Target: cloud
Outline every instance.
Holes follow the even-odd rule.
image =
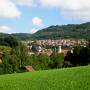
[[[12,30],[13,29],[7,26],[3,25],[4,26],[0,26],[0,33],[10,33]]]
[[[30,31],[31,35],[32,34],[38,31],[38,29],[34,28],[33,27]]]
[[[40,26],[44,25],[43,24],[43,23],[42,19],[38,17],[34,17],[32,20],[33,25]]]
[[[86,21],[90,21],[90,0],[0,0],[0,18],[13,18],[20,17],[21,13],[21,11],[19,11],[19,7],[18,9],[17,5],[20,6],[40,6],[51,8],[49,7],[60,9],[60,13],[65,16],[67,16],[71,18],[80,19]],[[33,24],[40,26],[42,25],[39,23],[42,23],[42,19],[41,19],[37,17],[35,17]]]
[[[12,0],[13,2],[19,5],[24,6],[35,6],[35,4],[34,0]]]
[[[48,8],[51,7],[60,9],[60,13],[65,16],[67,16],[71,18],[80,19],[86,21],[90,21],[90,1],[88,0],[11,0],[16,4],[20,5],[24,6],[22,5],[29,6],[35,6],[33,5],[48,7]],[[38,19],[37,21],[39,21]],[[35,21],[34,23],[36,23]]]
[[[79,19],[86,21],[90,21],[90,1],[88,0],[38,0],[38,4],[39,4],[45,7],[54,7],[59,8],[62,14],[66,16],[70,16],[68,17],[73,18],[71,17]]]
[[[38,4],[43,5],[41,6],[52,7],[59,7],[61,3],[62,0],[38,0]]]
[[[22,14],[21,13],[16,6],[11,0],[0,0],[0,18],[13,18],[18,17]]]

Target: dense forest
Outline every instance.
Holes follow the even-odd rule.
[[[31,34],[27,33],[16,33],[10,34],[4,33],[0,33],[0,38],[4,38],[10,36],[12,36],[19,40],[27,40],[31,38]]]
[[[86,22],[88,23],[78,24],[71,24],[65,25],[59,26],[61,25],[51,26],[44,29],[40,30],[33,34],[28,34],[30,33],[26,34],[28,33],[19,33],[11,34],[11,35],[15,37],[19,40],[23,40],[36,39],[57,39],[68,38],[72,38],[83,39],[81,38],[86,39],[90,39],[90,22]],[[9,34],[6,34],[0,33],[0,37],[5,37],[9,35]]]
[[[65,38],[73,38],[82,39],[82,38],[86,39],[90,39],[90,22],[82,24],[71,24],[59,26],[60,25],[52,26],[51,26],[42,30],[39,31],[34,34],[33,35],[34,38],[41,39],[58,39],[62,38],[60,39]]]

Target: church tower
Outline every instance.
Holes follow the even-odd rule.
[[[61,53],[62,51],[61,45],[60,47],[59,45],[58,53]]]

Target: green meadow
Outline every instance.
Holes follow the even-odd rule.
[[[61,69],[49,70],[41,71],[37,71],[25,73],[21,73],[17,74],[18,73],[13,74],[1,75],[0,78],[0,90],[90,90],[90,66],[85,66],[83,67],[79,67],[71,68]]]

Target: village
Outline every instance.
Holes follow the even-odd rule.
[[[48,39],[50,40],[43,40],[29,41],[24,42],[26,41],[21,42],[24,43],[28,49],[30,51],[28,52],[31,56],[31,54],[36,54],[37,52],[38,56],[40,54],[47,54],[49,57],[52,53],[57,52],[55,53],[60,53],[61,55],[61,53],[65,56],[69,50],[70,51],[73,52],[73,47],[76,46],[84,46],[84,48],[87,44],[89,42],[83,39],[66,39],[54,40]],[[34,51],[32,50],[34,47]]]

